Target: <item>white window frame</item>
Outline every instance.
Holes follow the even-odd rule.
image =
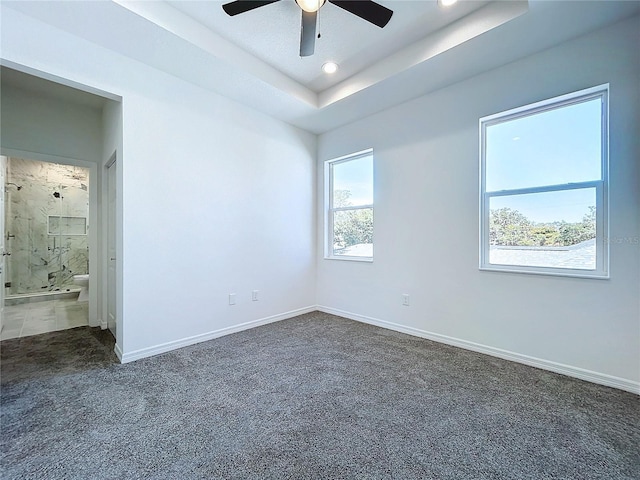
[[[605,279],[609,279],[609,249],[607,240],[609,236],[608,207],[609,194],[608,163],[608,107],[609,83],[597,86],[481,118],[479,122],[480,130],[480,259],[479,266],[480,270],[509,272]],[[486,192],[486,128],[493,125],[576,104],[595,99],[600,98],[602,103],[601,134],[601,180],[553,185]],[[490,242],[489,237],[489,205],[492,197],[575,190],[585,188],[596,188],[596,266],[594,270],[494,264],[489,263]]]
[[[333,250],[334,228],[333,222],[334,212],[364,209],[374,209],[374,204],[343,207],[333,207],[333,166],[337,164],[344,163],[373,155],[373,149],[369,148],[355,153],[325,161],[324,167],[325,203],[324,207],[325,217],[325,239],[324,258],[328,260],[339,260],[363,262],[373,262],[373,245],[372,248],[372,256],[360,256],[334,255]],[[375,183],[375,167],[373,174]],[[374,229],[375,227],[375,214],[374,216]]]

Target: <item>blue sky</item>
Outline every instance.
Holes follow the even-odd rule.
[[[588,101],[501,123],[487,127],[487,149],[486,160],[487,172],[486,191],[496,191],[599,180],[601,176],[601,99],[597,98]],[[595,188],[583,189],[512,196],[492,197],[490,207],[494,209],[507,207],[519,211],[533,222],[552,222],[557,221],[580,222],[591,206],[596,204]],[[372,156],[366,156],[355,160],[334,164],[334,189],[351,191],[351,204],[356,205],[373,204],[373,179]]]
[[[334,164],[333,168],[334,180],[334,190],[347,190],[351,192],[351,204],[355,206],[373,204],[373,157],[370,155],[346,162]]]
[[[595,206],[595,188],[585,188],[585,189],[540,193],[527,195],[492,197],[490,201],[490,209],[509,208],[517,210],[530,220],[539,223],[544,223],[564,220],[569,223],[580,222],[585,214],[589,212],[589,206]]]
[[[493,191],[601,180],[601,99],[597,98],[585,102],[501,123],[487,127],[486,177],[486,191]],[[564,220],[569,222],[580,221],[590,205],[595,206],[595,189],[582,189],[575,191],[542,193],[509,197],[493,198],[490,208],[508,207],[518,210],[531,220],[537,222],[548,222]]]

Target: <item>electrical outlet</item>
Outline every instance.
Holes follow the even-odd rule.
[[[258,301],[259,299],[259,290],[253,290],[252,293],[252,301]]]
[[[402,305],[405,306],[410,306],[410,299],[409,294],[402,294]]]
[[[229,296],[229,305],[235,305],[236,303],[236,294],[234,293],[230,293]]]

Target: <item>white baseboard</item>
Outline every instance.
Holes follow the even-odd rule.
[[[116,343],[114,348],[114,352],[122,364],[123,363],[122,358],[123,360],[123,353],[119,345]]]
[[[99,327],[103,330],[107,328],[107,323],[102,321],[99,317],[98,319],[97,319],[93,321],[90,320],[89,322],[89,326],[92,327]]]
[[[623,390],[640,395],[640,383],[630,380],[555,362],[525,355],[452,337],[422,330],[341,310],[319,305],[316,310],[342,317],[423,338],[504,359],[565,375],[598,384]]]
[[[312,312],[317,310],[316,306],[310,306],[267,317],[224,328],[217,330],[146,348],[124,353],[123,353],[116,344],[116,354],[122,363],[126,363],[148,357],[156,355],[223,336],[267,324],[287,319],[306,313]]]

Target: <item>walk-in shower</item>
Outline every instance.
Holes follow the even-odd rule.
[[[28,296],[58,295],[80,290],[73,280],[74,275],[89,273],[88,257],[89,169],[81,167],[16,158],[8,158],[5,189],[5,239],[6,260],[5,291],[8,305],[13,299]]]

